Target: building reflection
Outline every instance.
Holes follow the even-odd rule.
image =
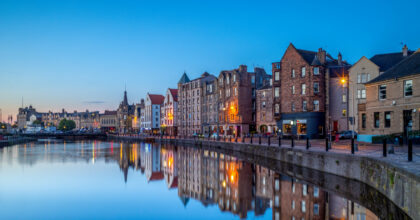
[[[273,171],[266,167],[245,162],[235,157],[214,151],[189,147],[179,147],[171,145],[154,145],[147,143],[89,142],[91,143],[80,142],[76,145],[67,143],[66,149],[59,148],[57,143],[48,143],[42,145],[45,151],[36,157],[28,156],[33,148],[34,144],[26,144],[19,148],[3,148],[0,152],[0,159],[6,160],[11,157],[18,157],[20,163],[34,165],[38,160],[65,161],[83,160],[89,163],[105,159],[105,162],[117,162],[124,176],[124,181],[127,182],[129,170],[133,168],[135,176],[137,171],[146,177],[148,182],[159,181],[165,181],[168,189],[178,190],[178,195],[183,205],[187,207],[190,199],[199,201],[205,206],[216,206],[223,212],[228,212],[243,219],[252,215],[256,216],[271,215],[273,220],[286,219],[298,220],[321,219],[365,219],[374,220],[379,218],[372,212],[360,205],[333,193],[329,193],[314,185]],[[78,157],[65,157],[66,154],[77,154]],[[63,155],[56,152],[65,152]]]

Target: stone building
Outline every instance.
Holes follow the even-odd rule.
[[[205,82],[213,80],[214,76],[211,75],[205,72],[199,78],[192,80],[189,79],[185,72],[178,83],[178,112],[177,119],[178,135],[187,135],[189,136],[201,134],[203,133],[202,128],[202,110],[201,112],[202,104],[202,94],[204,83]]]
[[[256,112],[256,90],[260,87],[269,84],[269,80],[270,76],[265,73],[264,69],[259,68],[255,68],[253,73],[247,71],[247,66],[242,65],[237,69],[226,71],[221,71],[218,77],[218,92],[220,105],[219,106],[219,134],[223,136],[232,136],[239,137],[250,132],[255,130],[256,120],[255,122]]]
[[[272,134],[277,132],[277,125],[275,120],[274,119],[274,111],[273,98],[272,91],[273,93],[272,86],[270,85],[266,85],[257,90],[256,95],[256,124],[257,130],[258,132],[263,134],[267,133],[271,133]]]
[[[148,133],[152,133],[156,134],[160,132],[160,120],[161,106],[163,103],[165,98],[161,95],[155,94],[150,94],[148,93],[146,97],[145,106],[144,117],[144,121],[142,121],[142,125],[144,125],[144,131],[142,132]]]
[[[112,133],[116,132],[118,125],[117,111],[112,111],[104,110],[106,111],[102,114],[100,114],[100,125],[101,131],[106,132],[112,132]]]
[[[352,66],[348,65],[341,65],[337,66],[333,66],[328,68],[329,76],[329,90],[328,94],[329,102],[329,117],[327,120],[330,124],[331,132],[333,135],[339,132],[351,129],[350,128],[349,123],[350,122],[348,114],[349,105],[348,104],[348,85],[347,81],[348,75],[348,69]],[[339,53],[338,60],[341,63],[341,56]]]
[[[369,59],[364,56],[357,61],[349,70],[349,118],[355,118],[354,130],[359,132],[359,123],[360,119],[357,118],[358,114],[358,109],[356,105],[366,103],[366,97],[367,95],[366,90],[365,83],[377,77],[409,56],[414,52],[409,50],[405,44],[401,52],[392,53],[380,54],[375,55]]]
[[[118,109],[117,110],[118,126],[117,131],[118,129],[118,133],[127,133],[131,131],[132,129],[132,120],[134,113],[134,105],[129,105],[128,102],[127,95],[127,91],[124,91],[124,96],[123,100],[120,104]]]
[[[291,43],[279,63],[273,63],[274,68],[273,85],[274,107],[275,117],[278,126],[284,135],[292,135],[314,137],[324,136],[330,132],[332,125],[329,111],[332,110],[336,111],[336,109],[330,109],[329,91],[330,81],[330,67],[348,66],[346,62],[335,59],[321,48],[317,52],[305,50],[297,49]],[[276,112],[277,105],[280,109],[280,114]]]
[[[217,79],[214,75],[210,75],[207,80],[203,81],[202,86],[203,90],[202,95],[202,123],[203,134],[207,137],[209,135],[215,134],[217,132],[218,114],[218,107],[219,103],[218,99],[219,97],[217,91]]]
[[[161,108],[161,125],[163,133],[167,135],[171,135],[175,136],[177,135],[176,116],[177,109],[178,105],[178,89],[174,89],[168,88],[165,97],[164,102]]]
[[[373,136],[399,133],[405,136],[411,131],[415,131],[420,130],[420,117],[419,113],[420,107],[420,81],[420,49],[404,59],[396,65],[374,79],[366,83],[366,102],[358,105],[359,121],[359,131],[358,140],[362,141],[371,142]]]

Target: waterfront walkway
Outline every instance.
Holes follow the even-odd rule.
[[[412,161],[408,161],[408,148],[407,144],[401,146],[392,144],[387,144],[387,148],[393,145],[394,153],[389,153],[387,149],[387,157],[383,156],[383,144],[375,144],[360,142],[356,142],[357,149],[354,154],[356,156],[364,156],[382,160],[401,168],[415,175],[420,177],[420,146],[416,145],[413,145],[413,150]],[[257,146],[259,145],[264,146],[287,148],[292,148],[292,139],[281,139],[279,144],[279,137],[260,137],[252,137],[252,141],[250,137],[244,138],[245,139],[239,138],[237,139],[225,137],[220,137],[218,142],[215,138],[184,137],[164,136],[130,135],[120,135],[112,136],[124,139],[153,140],[160,139],[164,140],[179,139],[195,142],[194,141],[230,143],[234,143],[240,145],[247,145],[251,144]],[[307,149],[307,139],[302,139],[300,140],[293,140],[293,148],[303,150],[318,152],[327,152],[325,139],[313,139],[309,140],[309,148]],[[346,154],[351,155],[351,140],[340,140],[338,141],[332,141],[328,150],[329,153]]]

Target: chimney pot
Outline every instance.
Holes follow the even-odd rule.
[[[408,49],[406,45],[404,45],[403,49],[402,47],[402,52],[404,57],[408,56]]]

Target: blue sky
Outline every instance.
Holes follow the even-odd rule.
[[[279,61],[290,41],[298,48],[316,50],[321,47],[334,56],[341,51],[345,60],[354,63],[363,55],[370,57],[375,54],[400,51],[404,42],[413,51],[420,47],[420,25],[416,13],[420,6],[420,1],[261,1],[81,1],[64,1],[0,1],[0,107],[3,111],[3,121],[9,113],[15,117],[23,96],[25,105],[31,104],[40,111],[67,109],[73,111],[116,109],[122,98],[124,87],[126,83],[130,103],[137,102],[148,92],[163,94],[168,87],[174,87],[184,71],[192,78],[199,76],[204,70],[217,75],[221,70],[232,69],[245,63],[251,69],[256,66],[264,67],[267,72],[271,72],[271,62]]]

